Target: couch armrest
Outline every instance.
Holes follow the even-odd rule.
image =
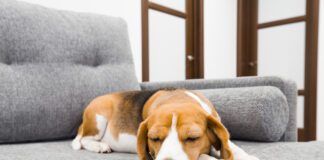
[[[228,79],[210,80],[198,79],[181,81],[167,82],[145,82],[141,83],[142,90],[150,90],[162,88],[170,88],[168,87],[183,88],[193,90],[213,89],[220,88],[239,88],[244,87],[265,86],[271,86],[276,87],[281,90],[281,91],[286,97],[288,103],[289,109],[289,120],[288,125],[286,131],[280,141],[297,141],[296,113],[297,93],[297,87],[295,82],[281,78],[277,77],[238,77],[240,78]]]

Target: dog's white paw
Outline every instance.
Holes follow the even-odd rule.
[[[104,143],[100,143],[98,153],[111,153],[112,151],[108,144]]]
[[[111,151],[111,150],[108,144],[99,142],[95,143],[94,143],[90,146],[86,146],[86,149],[90,151],[92,151],[98,153],[110,153]]]
[[[217,159],[206,154],[203,154],[199,156],[198,160],[217,160]]]
[[[78,135],[72,142],[71,145],[74,150],[80,150],[82,147],[80,140],[81,140],[81,136]]]
[[[75,140],[73,140],[71,144],[72,148],[75,150],[80,150],[82,147],[81,143],[79,141]]]

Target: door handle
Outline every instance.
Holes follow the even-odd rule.
[[[195,58],[191,55],[188,55],[187,58],[189,61],[193,61],[194,59]]]
[[[256,67],[257,66],[257,62],[255,61],[253,62],[249,62],[248,65],[250,67]]]

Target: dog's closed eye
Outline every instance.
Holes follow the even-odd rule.
[[[193,142],[197,141],[200,137],[189,137],[185,139],[185,142]]]
[[[202,137],[203,133],[202,129],[197,125],[195,124],[193,125],[186,125],[181,128],[183,129],[179,131],[180,135],[182,135],[182,138],[181,138],[183,142],[188,143],[192,143],[197,141]]]
[[[157,128],[152,128],[148,133],[148,137],[149,141],[154,143],[163,142],[167,134],[168,129],[165,127],[155,127]]]
[[[155,138],[150,138],[149,137],[150,141],[155,142],[159,142],[164,141],[162,139],[158,137],[153,137]]]

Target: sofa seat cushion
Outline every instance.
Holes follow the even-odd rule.
[[[0,159],[3,160],[137,160],[137,154],[118,153],[114,153],[104,154],[95,153],[84,150],[76,151],[72,149],[70,145],[71,141],[58,141],[56,142],[46,142],[32,143],[20,144],[0,145]]]
[[[276,142],[272,143],[250,142],[238,141],[234,141],[234,143],[241,147],[247,152],[250,154],[254,155],[260,159],[261,160],[323,160],[324,158],[324,142],[320,141],[304,142]]]
[[[122,19],[100,15],[56,10],[14,0],[0,0],[0,143],[4,143],[60,139],[70,138],[75,135],[82,118],[82,111],[90,101],[97,96],[117,91],[130,90],[139,90],[140,88],[136,77],[129,43],[126,23]]]
[[[64,159],[69,160],[136,160],[138,159],[136,154],[118,153],[101,154],[89,152],[84,150],[78,151],[74,151],[70,146],[70,141],[59,141],[55,142],[50,142],[32,143],[22,144],[0,145],[0,159],[3,160],[47,160],[60,160]],[[251,154],[257,156],[261,160],[296,160],[298,159],[303,160],[323,160],[324,154],[324,142],[284,142],[262,143],[235,141],[233,142],[242,147],[245,151]]]

